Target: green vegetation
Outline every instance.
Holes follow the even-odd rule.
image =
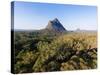
[[[15,32],[14,37],[14,42],[15,50],[14,48],[15,54],[15,59],[14,57],[15,62],[14,67],[15,73],[23,73],[36,72],[40,72],[57,71],[73,70],[86,69],[93,69],[97,68],[97,36],[96,34],[92,34],[86,33],[85,34],[79,33],[74,33],[74,32],[69,34],[67,33],[60,35],[50,35],[48,34],[44,35],[34,32],[25,32],[21,31],[23,32]]]

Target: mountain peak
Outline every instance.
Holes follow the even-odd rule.
[[[57,22],[58,21],[59,21],[56,17],[53,21]]]
[[[66,30],[57,18],[53,19],[55,20],[51,20],[49,21],[47,26],[46,29],[58,32],[65,32]]]

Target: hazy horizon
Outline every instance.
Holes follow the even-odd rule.
[[[26,2],[21,2],[17,1],[17,3],[15,0],[14,5],[14,27],[15,31],[17,29],[22,30],[20,29],[25,30],[37,30],[44,29],[47,25],[49,20],[53,20],[54,18],[58,18],[58,19],[65,28],[67,30],[74,30],[78,29],[83,30],[95,30],[99,29],[97,27],[97,7],[95,6],[78,5],[64,4],[56,4],[46,3],[42,3]]]

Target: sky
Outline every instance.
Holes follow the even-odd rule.
[[[98,27],[97,22],[97,7],[95,6],[78,5],[64,4],[56,4],[44,3],[40,3],[26,2],[22,2],[16,1],[18,2],[14,2],[14,15],[11,16],[14,16],[14,29],[22,29],[27,30],[32,29],[37,30],[44,29],[47,25],[49,20],[54,20],[52,19],[58,18],[58,19],[61,23],[66,29],[67,30],[74,30],[78,29],[85,30],[95,30],[99,29],[96,27]]]

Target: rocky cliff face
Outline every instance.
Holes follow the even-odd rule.
[[[48,22],[48,26],[47,24],[46,29],[59,32],[66,32],[66,30],[57,18],[56,18],[53,20]]]

